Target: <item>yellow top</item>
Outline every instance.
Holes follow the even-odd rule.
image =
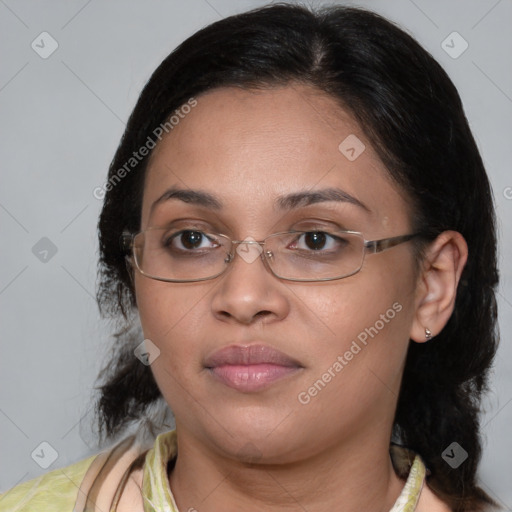
[[[40,477],[20,484],[0,495],[0,512],[94,512],[96,507],[102,511],[116,512],[118,504],[129,477],[136,470],[142,471],[142,485],[141,494],[143,501],[144,512],[179,512],[170,488],[167,470],[169,461],[175,460],[177,455],[176,431],[172,430],[158,435],[152,448],[143,450],[135,441],[135,436],[128,437],[110,449],[66,467],[54,470]],[[390,451],[395,468],[399,475],[408,471],[407,481],[401,493],[390,512],[414,512],[426,477],[426,469],[420,457],[401,447],[393,446]]]

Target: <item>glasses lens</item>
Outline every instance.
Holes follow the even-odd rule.
[[[196,229],[156,228],[151,228],[138,234],[134,240],[134,254],[136,265],[143,274],[158,279],[182,281],[202,279],[212,277],[222,272],[225,267],[230,245],[229,239],[220,235],[206,233]]]
[[[364,237],[358,233],[349,233],[341,231],[299,231],[292,233],[273,235],[267,239],[266,250],[272,253],[269,263],[276,274],[284,279],[303,280],[324,280],[346,277],[355,273],[361,268],[364,255]]]
[[[230,260],[229,253],[231,246],[230,240],[223,235],[208,233],[193,228],[185,229],[151,228],[138,234],[134,239],[134,256],[136,265],[143,274],[153,278],[172,281],[191,281],[212,278],[222,273]],[[269,266],[277,276],[284,279],[310,281],[335,279],[349,276],[355,273],[361,268],[364,256],[364,239],[361,234],[341,231],[295,231],[288,233],[282,233],[269,236],[265,242],[265,252]]]

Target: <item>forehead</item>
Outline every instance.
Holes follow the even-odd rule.
[[[154,150],[148,166],[143,197],[142,226],[147,225],[154,211],[165,207],[165,201],[158,201],[158,206],[151,206],[170,188],[200,190],[218,198],[223,212],[241,218],[246,214],[252,218],[279,205],[279,199],[292,193],[332,188],[338,188],[355,200],[347,203],[359,202],[368,206],[371,214],[376,217],[407,216],[405,201],[397,187],[391,181],[385,169],[356,121],[336,103],[334,99],[311,87],[294,85],[264,90],[248,90],[236,88],[217,89],[197,97],[197,105],[187,113]]]

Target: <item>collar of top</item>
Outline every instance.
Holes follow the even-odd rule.
[[[169,484],[167,472],[168,462],[177,456],[177,440],[176,429],[158,435],[153,446],[146,455],[143,473],[142,493],[145,512],[179,512]],[[426,477],[426,468],[420,456],[416,454],[410,468],[406,483],[400,495],[389,512],[413,512],[416,508]],[[396,445],[393,450],[401,450]]]

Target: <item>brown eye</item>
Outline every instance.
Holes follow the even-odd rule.
[[[218,243],[213,239],[206,235],[204,232],[196,230],[182,230],[170,236],[163,239],[163,244],[165,248],[194,252],[195,249],[209,249],[217,247]]]
[[[194,249],[200,246],[201,240],[204,235],[199,231],[185,231],[181,233],[180,240],[183,246],[187,249]]]
[[[315,250],[323,249],[327,238],[324,232],[310,232],[305,234],[304,239],[306,246],[310,249]]]
[[[338,251],[347,245],[349,241],[324,231],[308,231],[300,234],[289,248],[301,251],[310,251],[314,252],[319,251],[327,252]]]

